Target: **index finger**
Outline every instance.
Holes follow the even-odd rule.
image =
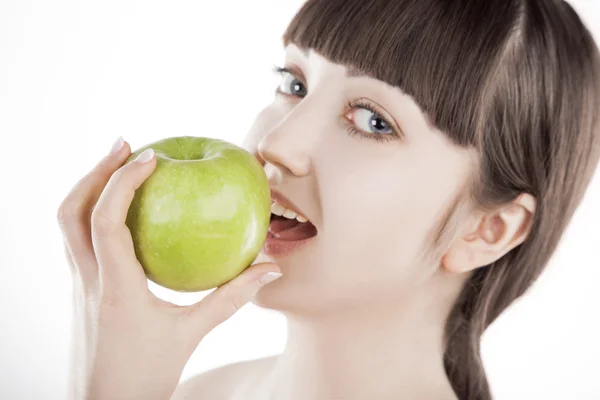
[[[104,293],[110,292],[115,293],[130,290],[136,287],[147,289],[146,277],[142,267],[136,257],[132,238],[126,223],[127,214],[136,191],[153,171],[156,165],[156,160],[152,149],[147,149],[138,156],[135,161],[124,165],[112,175],[100,197],[92,215],[92,241],[99,267],[101,287]]]

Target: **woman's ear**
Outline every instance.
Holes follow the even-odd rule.
[[[524,241],[529,234],[536,206],[536,199],[529,194],[523,193],[509,204],[495,211],[479,215],[467,232],[456,239],[442,258],[442,266],[447,270],[454,273],[463,273],[489,264],[497,260]]]

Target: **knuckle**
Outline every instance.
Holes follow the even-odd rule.
[[[123,166],[119,168],[111,175],[109,181],[116,183],[114,184],[119,184],[125,180],[126,176],[126,174],[127,166]]]
[[[79,207],[74,204],[74,202],[69,200],[70,199],[65,199],[60,205],[57,210],[56,217],[58,222],[61,227],[69,224],[75,219],[79,212]]]
[[[222,314],[222,319],[225,319],[231,315],[239,310],[243,304],[243,299],[241,295],[238,290],[234,290],[236,289],[232,281],[226,285],[218,289],[220,292],[219,300],[216,302],[220,304],[218,308]]]
[[[117,228],[117,225],[112,219],[105,215],[102,211],[98,211],[96,208],[92,213],[91,220],[91,230],[92,234],[98,237],[103,237],[113,235]]]
[[[103,292],[99,297],[99,303],[103,308],[104,309],[111,309],[120,306],[122,302],[120,297],[110,293]]]
[[[98,298],[97,300],[99,305],[108,309],[125,305],[126,301],[126,296],[121,292],[110,285],[107,285],[107,282],[100,282],[100,283],[97,289]]]
[[[236,293],[230,297],[229,303],[232,311],[235,312],[239,311],[245,303],[246,303],[245,298],[242,294]]]

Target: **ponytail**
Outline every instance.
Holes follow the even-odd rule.
[[[480,340],[485,328],[480,323],[483,318],[475,318],[474,314],[477,308],[475,306],[480,294],[478,283],[485,273],[485,268],[476,271],[466,284],[449,316],[446,326],[446,343],[444,357],[444,365],[446,373],[457,396],[461,400],[493,400],[480,355]]]

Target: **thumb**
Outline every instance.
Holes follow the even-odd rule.
[[[203,337],[211,331],[217,326],[229,318],[254,297],[256,293],[261,287],[270,282],[281,277],[281,271],[279,267],[272,263],[262,263],[253,265],[245,270],[234,279],[220,286],[199,302],[193,305],[189,317],[194,321],[191,321],[194,326],[194,331],[200,333]]]

